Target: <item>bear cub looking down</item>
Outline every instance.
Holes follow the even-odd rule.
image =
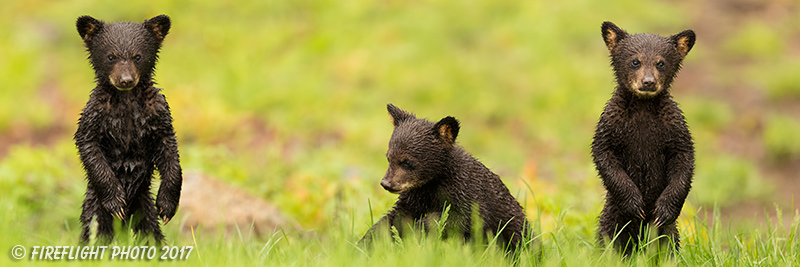
[[[599,237],[601,245],[615,238],[614,248],[628,256],[638,247],[648,225],[656,227],[661,245],[670,246],[676,251],[680,249],[676,222],[690,189],[694,167],[694,153],[693,142],[682,112],[672,98],[668,89],[680,68],[682,61],[695,44],[695,33],[690,29],[668,37],[651,34],[630,34],[610,22],[603,22],[601,29],[603,38],[610,52],[611,64],[616,75],[617,87],[599,119],[591,149],[595,165],[607,191],[605,204],[599,219]]]
[[[500,243],[512,251],[522,246],[523,236],[530,238],[532,231],[521,206],[510,193],[499,177],[455,143],[460,128],[459,123],[454,117],[446,117],[435,123],[422,119],[389,103],[387,107],[394,126],[387,153],[389,166],[380,184],[389,192],[399,194],[398,200],[390,211],[365,234],[360,243],[370,243],[374,235],[389,235],[392,226],[402,235],[402,231],[410,226],[429,232],[436,228],[435,222],[440,220],[445,206],[450,205],[447,219],[445,223],[444,235],[462,236],[466,241],[472,238],[472,224],[482,225],[481,234],[498,235]],[[480,216],[481,222],[472,222],[473,210]]]
[[[113,222],[115,217],[129,224],[132,217],[138,221],[133,228],[136,233],[151,233],[157,242],[162,242],[164,238],[159,226],[159,217],[166,224],[174,215],[178,206],[182,181],[177,144],[169,107],[159,88],[155,88],[152,77],[159,49],[170,28],[170,19],[165,15],[158,15],[140,24],[127,22],[105,23],[88,16],[78,17],[76,27],[89,53],[89,58],[95,73],[97,86],[93,90],[87,103],[81,114],[74,138],[87,176],[88,184],[80,220],[82,224],[81,243],[89,241],[95,228],[98,239],[109,242],[114,236]],[[150,190],[152,177],[156,167],[163,179],[154,204]]]

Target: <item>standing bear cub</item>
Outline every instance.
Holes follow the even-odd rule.
[[[140,24],[127,22],[105,23],[88,16],[77,18],[77,29],[89,53],[89,58],[95,73],[97,86],[93,89],[90,98],[82,112],[74,138],[87,176],[88,184],[80,220],[82,224],[81,242],[87,242],[91,238],[95,220],[97,237],[107,242],[114,238],[113,224],[115,217],[129,224],[132,217],[138,221],[133,229],[138,233],[151,233],[159,244],[164,238],[158,222],[159,217],[166,224],[174,215],[178,206],[182,181],[182,177],[176,139],[169,107],[159,88],[154,88],[153,73],[159,49],[170,28],[170,19],[165,14],[146,20]],[[162,179],[161,185],[154,203],[150,190],[152,177],[157,167]]]
[[[599,236],[601,244],[615,238],[614,248],[629,256],[638,246],[646,231],[645,226],[650,225],[656,227],[659,236],[666,235],[660,239],[660,244],[673,247],[676,252],[679,248],[678,232],[676,222],[691,187],[694,165],[694,155],[693,142],[682,112],[672,98],[668,90],[680,67],[682,61],[695,43],[695,33],[690,29],[668,37],[652,34],[629,34],[610,22],[604,22],[601,29],[604,40],[610,52],[611,62],[616,77],[617,87],[599,119],[592,146],[593,159],[607,192],[605,204],[599,219]]]
[[[387,155],[389,166],[380,184],[389,192],[399,194],[399,198],[392,209],[365,234],[360,243],[370,243],[374,235],[388,235],[392,226],[402,235],[402,231],[411,226],[430,232],[435,229],[436,221],[440,220],[445,206],[450,206],[443,235],[461,236],[466,240],[472,238],[472,234],[497,234],[501,244],[511,251],[518,249],[524,240],[529,240],[532,232],[521,206],[510,193],[499,177],[457,145],[456,140],[460,127],[458,121],[452,117],[446,117],[435,123],[417,117],[389,103],[387,107],[395,127],[390,140]],[[483,228],[474,229],[480,232],[472,232],[473,223]],[[473,214],[478,215],[481,222],[473,221]]]

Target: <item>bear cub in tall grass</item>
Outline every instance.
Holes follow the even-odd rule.
[[[375,235],[391,235],[391,227],[395,228],[402,237],[403,231],[409,228],[430,232],[435,230],[436,224],[441,218],[445,206],[450,206],[443,234],[463,237],[466,241],[473,238],[472,234],[478,234],[491,236],[497,234],[499,242],[511,251],[515,251],[520,247],[525,245],[522,241],[531,239],[532,232],[530,224],[526,218],[522,208],[498,176],[455,143],[460,129],[459,123],[454,117],[446,117],[435,123],[422,119],[389,103],[387,107],[394,126],[387,154],[389,166],[380,184],[389,192],[399,194],[399,198],[392,209],[365,234],[360,243],[370,243]],[[473,216],[479,217],[481,222],[473,221]],[[474,222],[476,226],[483,226],[473,232]]]
[[[159,88],[154,87],[153,74],[158,52],[170,28],[170,19],[165,15],[160,15],[139,23],[122,22],[106,23],[88,16],[79,17],[76,24],[78,32],[83,40],[95,73],[97,86],[93,89],[90,98],[82,112],[74,138],[87,176],[88,184],[80,220],[82,224],[81,242],[85,243],[90,240],[95,228],[98,240],[109,242],[114,236],[113,222],[115,217],[121,219],[124,224],[135,223],[134,232],[152,234],[157,242],[161,243],[164,238],[158,222],[159,217],[166,224],[175,214],[178,206],[182,181],[181,167],[179,163],[178,147],[169,106]],[[163,180],[154,203],[150,190],[153,172],[157,168]],[[130,222],[132,216],[137,222]]]
[[[607,191],[605,204],[599,219],[599,237],[601,245],[615,238],[614,248],[628,256],[637,248],[648,227],[656,227],[660,246],[670,246],[676,251],[680,249],[676,221],[691,187],[694,165],[694,154],[693,141],[681,110],[670,94],[669,88],[681,66],[682,61],[695,44],[695,33],[690,29],[668,37],[651,34],[630,34],[610,22],[603,22],[601,29],[603,38],[610,52],[611,64],[615,73],[617,85],[599,120],[592,145],[592,157]]]

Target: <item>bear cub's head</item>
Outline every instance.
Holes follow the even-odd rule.
[[[445,172],[451,164],[453,157],[451,152],[456,148],[455,140],[460,129],[459,122],[454,118],[448,116],[435,123],[422,119],[417,119],[414,114],[405,111],[389,103],[387,108],[392,120],[394,128],[386,155],[389,165],[381,184],[388,192],[401,194],[424,185]]]
[[[611,22],[605,21],[601,28],[603,38],[608,49],[619,86],[628,90],[640,98],[651,98],[660,94],[668,89],[680,67],[682,61],[695,44],[695,33],[690,29],[668,37],[664,37],[654,34],[635,34],[631,35]]]
[[[165,15],[159,15],[140,23],[122,22],[106,23],[89,16],[82,16],[77,19],[76,27],[89,53],[89,57],[96,74],[97,82],[102,85],[109,84],[122,91],[132,90],[142,80],[150,80],[156,63],[158,53],[164,38],[168,33],[171,25],[170,18]]]

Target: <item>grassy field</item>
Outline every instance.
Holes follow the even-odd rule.
[[[526,209],[529,220],[534,221],[543,245],[543,265],[579,266],[682,265],[738,266],[761,265],[797,266],[800,261],[800,223],[795,192],[800,192],[800,13],[798,1],[769,0],[765,1],[516,1],[170,1],[148,2],[11,0],[0,11],[0,219],[0,251],[10,251],[15,246],[76,246],[80,230],[78,219],[86,183],[72,138],[80,111],[94,85],[93,74],[74,22],[82,14],[108,21],[139,21],[164,13],[173,19],[161,53],[155,76],[172,109],[184,173],[198,173],[217,180],[255,199],[269,202],[298,225],[281,231],[255,231],[247,224],[225,230],[198,229],[186,232],[187,211],[180,209],[173,222],[163,227],[171,246],[195,246],[189,259],[178,263],[196,265],[411,266],[488,266],[513,264],[494,247],[475,244],[467,245],[425,237],[382,243],[368,253],[353,246],[363,234],[397,199],[378,185],[387,165],[384,156],[392,128],[385,106],[388,102],[433,120],[452,115],[462,122],[458,143],[498,174]],[[665,36],[693,28],[699,37],[671,91],[686,115],[697,148],[694,185],[679,221],[684,249],[672,259],[649,251],[625,261],[595,245],[597,219],[605,193],[590,158],[589,147],[597,119],[614,86],[606,49],[600,35],[600,23],[608,19],[630,32],[654,32]],[[142,245],[143,241],[120,229],[114,246]],[[0,266],[40,264],[29,260],[14,261],[9,255],[0,259]],[[104,261],[88,265],[151,263],[159,261]],[[517,260],[524,265],[536,264],[527,253]],[[64,264],[84,265],[88,262],[60,261]]]

